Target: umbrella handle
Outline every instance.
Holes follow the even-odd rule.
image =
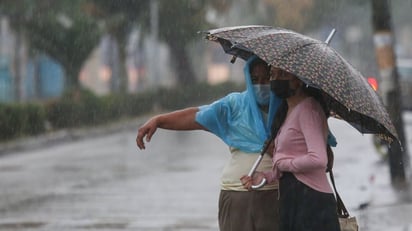
[[[262,183],[260,183],[256,185],[252,185],[251,188],[254,189],[258,189],[262,187],[266,184],[266,180],[264,177],[261,182]]]
[[[263,157],[264,152],[263,154],[259,155],[259,156],[252,167],[248,174],[248,176],[252,177],[253,173],[255,172]],[[256,185],[252,185],[251,188],[254,189],[258,189],[262,187],[266,184],[266,179],[264,178],[260,183]]]

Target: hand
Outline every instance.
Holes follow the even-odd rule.
[[[156,131],[158,126],[156,117],[154,117],[148,121],[138,129],[138,131],[136,139],[136,143],[140,150],[141,149],[145,149],[144,137],[145,138],[146,136],[146,142],[150,142],[151,138]]]
[[[252,190],[252,185],[256,185],[260,184],[265,177],[265,175],[261,172],[255,172],[252,176],[252,177],[245,175],[240,178],[241,182],[244,187],[250,191]]]
[[[244,187],[245,188],[249,190],[251,190],[252,182],[252,177],[248,176],[249,175],[245,175],[241,177],[240,180],[242,184]]]
[[[267,149],[266,153],[270,156],[272,157],[273,156],[274,146],[274,142],[273,141],[271,142],[270,143]]]

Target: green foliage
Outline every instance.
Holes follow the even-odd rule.
[[[197,32],[202,29],[210,27],[206,21],[206,13],[209,6],[216,7],[222,7],[226,5],[220,1],[190,0],[169,0],[165,1],[135,0],[124,0],[120,1],[106,0],[89,0],[91,10],[88,12],[96,18],[104,22],[105,31],[113,36],[116,40],[120,49],[120,53],[125,53],[126,38],[134,27],[138,27],[145,33],[147,32],[152,33],[157,26],[158,38],[170,47],[172,58],[172,65],[181,83],[193,83],[197,78],[192,66],[191,60],[188,54],[188,47],[193,40],[199,39]],[[158,25],[153,25],[153,16],[151,15],[153,4],[157,2],[158,8],[157,17]],[[123,79],[120,87],[124,89],[125,84]]]
[[[39,134],[45,131],[45,126],[46,116],[45,111],[43,106],[35,104],[0,104],[0,140],[7,140],[15,138],[24,135],[34,135]]]
[[[121,62],[124,62],[125,50],[128,36],[133,29],[139,27],[146,35],[152,32],[151,9],[153,1],[147,0],[40,0],[33,1],[27,0],[1,0],[0,5],[0,13],[9,17],[14,29],[20,28],[28,39],[30,47],[33,53],[38,52],[45,53],[60,63],[65,70],[69,86],[79,87],[78,75],[85,61],[98,43],[103,33],[109,33],[115,37],[118,42]],[[188,48],[193,40],[199,39],[197,31],[211,28],[206,21],[206,11],[211,8],[218,8],[219,13],[229,8],[229,1],[214,0],[210,1],[200,0],[170,0],[164,1],[158,0],[158,23],[159,39],[171,46],[172,64],[181,83],[187,83],[195,82],[196,78],[188,52]],[[125,80],[121,79],[121,88],[127,85]],[[124,72],[119,75],[124,76]]]
[[[33,53],[37,52],[46,53],[60,63],[64,68],[69,79],[68,83],[78,87],[78,75],[84,63],[100,40],[101,34],[97,21],[85,14],[84,0],[61,0],[57,1],[51,0],[38,0],[34,1],[26,0],[4,0],[0,2],[0,13],[8,16],[12,25],[12,29],[23,32],[28,40],[29,46]]]
[[[78,127],[90,127],[118,120],[122,118],[129,118],[151,113],[155,108],[167,111],[178,109],[189,106],[200,105],[204,103],[209,103],[233,91],[242,91],[245,87],[230,82],[213,86],[206,83],[193,84],[189,87],[173,88],[165,88],[144,92],[137,94],[118,94],[99,97],[87,90],[72,90],[67,92],[62,98],[44,105],[38,104],[16,104],[6,105],[0,104],[0,141],[7,140],[22,136],[33,135],[39,134],[45,132],[45,125],[47,121],[51,125],[52,129],[73,128]]]
[[[127,46],[130,33],[136,28],[148,20],[144,20],[148,15],[150,1],[144,0],[123,0],[119,1],[107,0],[88,0],[86,5],[87,10],[86,11],[88,15],[92,16],[95,20],[99,21],[105,34],[110,36],[116,43],[119,50],[119,76],[121,76],[119,86],[112,86],[112,91],[115,92],[126,90],[127,82],[126,75],[127,71],[125,62],[126,62]]]
[[[44,107],[40,104],[35,104],[29,103],[31,104],[27,104],[23,105],[23,109],[22,110],[24,114],[24,118],[23,122],[24,126],[24,129],[22,129],[22,133],[30,135],[35,135],[41,133],[45,131],[45,126],[46,112]]]
[[[134,117],[149,113],[153,110],[155,105],[164,110],[172,110],[205,102],[211,101],[232,91],[241,88],[231,83],[227,83],[215,86],[211,86],[205,83],[200,83],[189,87],[175,88],[163,88],[138,94],[118,94],[99,97],[95,96],[89,91],[84,90],[80,91],[70,91],[61,99],[47,105],[47,117],[53,128],[65,128],[85,126],[92,126],[116,120],[125,117]]]
[[[105,120],[103,103],[98,97],[91,92],[83,89],[84,90],[76,90],[68,91],[61,99],[48,104],[47,107],[47,116],[49,121],[54,128],[58,128],[77,127],[85,125],[95,125],[100,123]]]
[[[187,43],[199,38],[197,32],[202,29],[211,27],[206,20],[207,1],[201,0],[196,1],[188,0],[170,0],[166,1],[159,1],[160,5],[159,6],[159,33],[160,39],[168,43],[177,43],[181,45],[187,45]],[[179,54],[173,54],[177,56]]]
[[[141,115],[151,111],[153,107],[152,102],[153,96],[153,92],[149,92],[142,94],[116,94],[108,96],[105,96],[101,98],[104,106],[105,118],[110,121],[111,120],[115,120],[124,117],[132,117]]]
[[[197,32],[211,27],[206,20],[206,15],[209,4],[206,0],[199,0],[195,1],[189,0],[169,0],[167,1],[159,1],[159,39],[164,42],[169,46],[172,56],[171,63],[179,80],[178,81],[183,84],[190,84],[196,81],[196,73],[193,69],[193,62],[192,64],[188,53],[189,49],[188,48],[194,40],[198,41],[200,37]]]
[[[105,123],[119,119],[123,117],[131,117],[140,115],[151,111],[153,107],[153,93],[149,92],[144,94],[116,94],[100,97],[97,96],[86,90],[75,90],[67,93],[60,100],[47,104],[48,119],[54,128],[65,128],[85,126],[92,126]]]
[[[87,13],[95,18],[99,20],[103,20],[105,24],[107,30],[111,33],[122,33],[123,36],[130,32],[133,26],[135,26],[143,20],[148,20],[150,10],[149,9],[150,1],[146,0],[123,0],[119,1],[107,0],[88,0],[87,9],[88,7]]]
[[[69,85],[79,86],[77,77],[84,63],[87,59],[92,51],[97,45],[100,39],[101,32],[96,21],[81,12],[81,1],[71,1],[69,5],[65,0],[57,3],[52,4],[53,8],[46,12],[37,12],[23,24],[27,33],[30,35],[30,44],[33,49],[39,50],[47,54],[62,64],[69,78]]]
[[[0,137],[2,139],[13,138],[19,135],[21,131],[20,126],[22,124],[17,121],[22,120],[15,115],[20,115],[23,113],[17,113],[18,109],[16,106],[1,105],[0,116],[0,126],[1,130]]]
[[[236,91],[240,91],[244,90],[243,87],[230,82],[229,82],[218,85],[212,86],[206,83],[198,83],[194,85],[186,86],[177,88],[167,89],[168,88],[158,90],[159,92],[157,97],[157,101],[160,107],[166,110],[174,110],[185,107],[198,105],[202,103],[209,102],[213,101],[231,92]]]

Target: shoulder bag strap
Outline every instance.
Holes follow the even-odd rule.
[[[337,212],[339,217],[349,217],[349,215],[348,211],[345,206],[336,188],[333,174],[332,167],[333,165],[333,152],[330,146],[326,147],[328,148],[327,153],[328,151],[328,166],[327,172],[329,172],[330,181],[331,181],[336,197],[337,203]],[[332,163],[329,163],[331,160],[332,162]]]
[[[337,203],[337,212],[339,217],[349,217],[349,215],[348,211],[345,206],[342,199],[337,191],[335,184],[332,170],[329,171],[329,176],[331,180],[335,192]]]

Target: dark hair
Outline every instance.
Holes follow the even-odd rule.
[[[313,98],[319,102],[327,118],[328,116],[329,118],[329,110],[325,101],[322,93],[321,90],[318,89],[307,85],[302,87],[303,92],[304,92],[308,95],[313,97]]]
[[[269,72],[269,67],[267,63],[263,60],[259,58],[254,59],[249,65],[249,67],[250,75],[254,67],[260,64],[261,64],[267,67],[267,71]]]
[[[304,86],[303,89],[304,92],[310,96],[314,97],[313,98],[319,102],[326,116],[327,119],[330,115],[328,107],[325,100],[324,95],[326,93],[320,92],[322,91],[318,89],[310,86]],[[327,143],[326,148],[327,158],[328,160],[326,168],[326,172],[330,172],[332,170],[334,162],[334,156],[333,151],[330,145],[328,144]]]
[[[285,121],[288,109],[288,105],[286,99],[283,99],[280,104],[275,115],[273,122],[271,126],[271,135],[270,139],[273,141],[275,139],[280,128],[284,122]]]

